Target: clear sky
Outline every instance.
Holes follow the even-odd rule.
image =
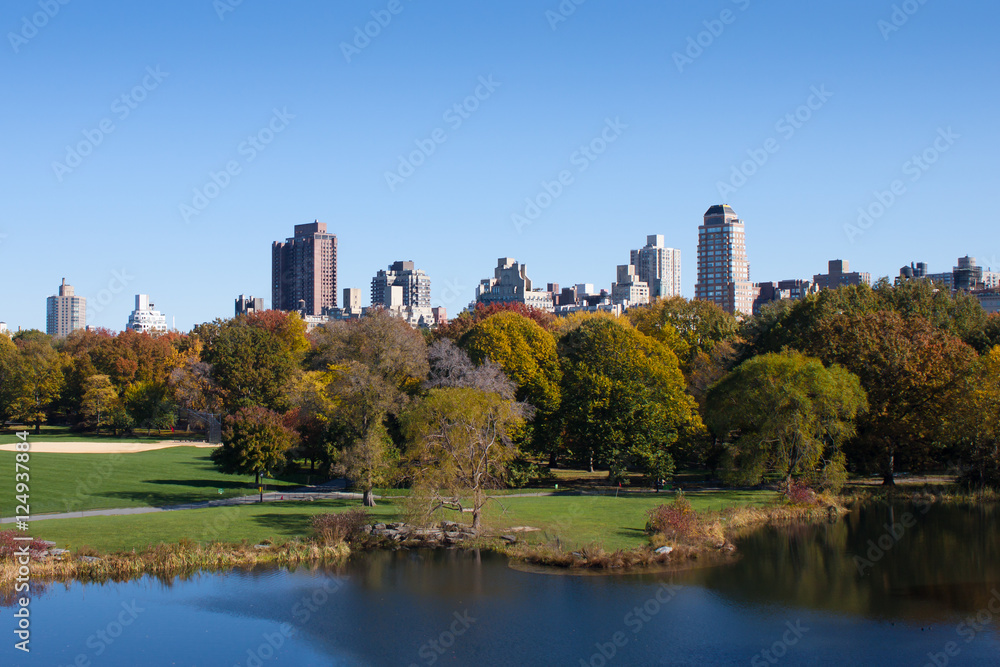
[[[231,314],[238,293],[270,298],[270,243],[291,236],[293,225],[321,220],[339,237],[339,287],[361,287],[366,299],[374,272],[396,260],[413,260],[432,277],[433,303],[460,312],[502,255],[523,261],[536,285],[590,282],[609,288],[619,265],[653,233],[683,251],[685,297],[693,297],[697,228],[707,207],[725,200],[745,221],[753,281],[809,278],[836,257],[850,260],[852,268],[894,277],[910,261],[927,261],[932,271],[945,271],[967,253],[1000,270],[1000,242],[991,202],[997,176],[1000,94],[1000,5],[986,1],[895,0],[858,0],[828,2],[725,0],[686,2],[586,0],[399,0],[351,1],[175,0],[157,3],[119,0],[6,0],[0,10],[2,106],[0,256],[4,269],[0,316],[10,327],[45,327],[45,300],[65,277],[88,301],[89,323],[122,330],[137,293],[146,293],[179,329]],[[876,214],[858,226],[859,206]],[[547,206],[533,211],[526,198]]]

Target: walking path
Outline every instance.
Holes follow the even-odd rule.
[[[246,496],[160,507],[143,507],[100,509],[61,513],[34,515],[30,517],[30,522],[52,519],[62,519],[103,516],[131,515],[196,509],[225,506],[241,505],[257,503],[260,498],[259,494]],[[339,499],[361,499],[363,494],[343,491],[346,486],[345,480],[339,479],[318,486],[302,487],[286,492],[268,492],[263,495],[265,501],[309,501]],[[15,522],[16,518],[0,518],[0,524],[7,524]]]

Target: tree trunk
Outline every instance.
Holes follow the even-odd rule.
[[[258,471],[255,475],[256,482],[258,486],[260,495],[259,502],[262,503],[263,501],[263,494],[261,482],[261,475]]]
[[[473,504],[473,518],[472,529],[473,533],[478,534],[481,528],[481,510],[483,503],[482,492],[480,488],[475,489]]]
[[[550,452],[549,459],[549,466],[550,470],[554,470],[557,464],[557,453],[554,449]]]
[[[885,467],[883,471],[883,485],[892,487],[895,486],[894,475],[894,447],[890,447],[889,449]]]
[[[365,489],[363,495],[363,506],[368,507],[375,507],[376,504],[372,489]]]
[[[590,450],[589,455],[589,472],[593,473],[594,471],[594,463],[593,450]]]

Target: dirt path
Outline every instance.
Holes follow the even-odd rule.
[[[199,442],[195,443],[187,441],[171,440],[143,443],[135,442],[131,443],[125,442],[120,443],[111,441],[107,442],[35,442],[29,437],[30,452],[37,453],[70,453],[103,454],[133,453],[151,451],[175,447],[215,448],[215,445]],[[16,443],[0,445],[0,451],[15,451]]]

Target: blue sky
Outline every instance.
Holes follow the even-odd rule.
[[[783,2],[717,0],[681,3],[586,1],[559,0],[286,2],[189,0],[160,3],[7,0],[0,12],[0,81],[5,92],[0,177],[6,188],[0,216],[0,257],[6,270],[0,297],[0,318],[13,327],[44,327],[44,302],[65,276],[88,301],[91,324],[123,329],[136,292],[146,293],[179,329],[230,314],[238,293],[270,297],[270,242],[290,236],[294,225],[320,219],[339,237],[339,287],[368,287],[374,272],[396,260],[413,260],[432,277],[433,301],[458,313],[502,255],[524,261],[535,284],[588,282],[609,288],[617,266],[652,233],[683,251],[685,297],[693,297],[697,227],[707,206],[726,200],[745,221],[753,281],[808,278],[838,257],[876,275],[892,275],[913,260],[944,272],[967,253],[1000,270],[1000,242],[990,210],[997,172],[1000,45],[994,35],[1000,7],[986,2],[889,1]],[[525,214],[527,198],[548,205],[528,224],[516,225],[511,216]],[[545,188],[566,171],[567,185],[549,202]],[[424,145],[412,174],[398,165]],[[858,207],[877,213],[858,227]],[[407,175],[389,185],[386,172]],[[881,203],[894,183],[899,194]]]

